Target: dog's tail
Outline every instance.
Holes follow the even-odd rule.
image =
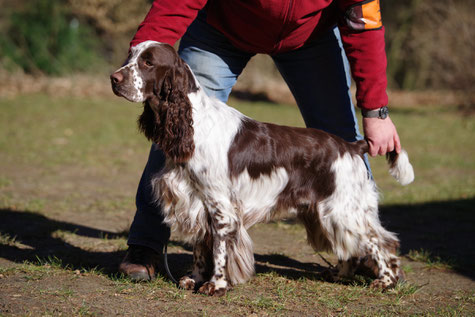
[[[403,150],[398,154],[395,150],[386,154],[386,158],[389,165],[389,172],[399,183],[403,185],[407,185],[411,183],[414,179],[414,171],[412,165],[410,164],[407,152]],[[354,143],[358,148],[361,155],[366,154],[369,150],[369,146],[366,140],[361,140]]]
[[[386,154],[386,158],[389,165],[389,172],[402,186],[407,185],[411,183],[414,179],[414,171],[412,166],[409,160],[407,152],[405,150],[401,150],[400,154],[395,151],[390,152]]]

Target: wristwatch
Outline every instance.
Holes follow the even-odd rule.
[[[372,110],[366,110],[362,109],[362,116],[365,118],[375,118],[384,119],[388,116],[389,112],[387,105],[378,109]]]

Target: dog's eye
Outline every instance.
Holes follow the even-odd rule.
[[[154,65],[149,61],[147,60],[143,63],[148,67],[152,67]]]

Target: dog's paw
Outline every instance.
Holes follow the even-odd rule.
[[[195,286],[195,280],[188,276],[184,276],[180,279],[179,284],[179,286],[184,289],[187,290],[194,290]]]
[[[338,274],[336,273],[338,272],[333,269],[328,269],[330,268],[323,270],[320,274],[320,278],[324,281],[332,283],[334,282],[338,282],[339,280]]]
[[[226,288],[216,288],[216,287],[215,283],[211,282],[207,282],[201,286],[198,291],[198,293],[204,294],[210,296],[215,296],[220,297],[225,295],[226,293]]]
[[[390,288],[391,288],[395,287],[396,283],[386,276],[382,278],[376,279],[370,284],[370,288],[373,289],[384,291]]]

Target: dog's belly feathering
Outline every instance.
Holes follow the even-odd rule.
[[[276,206],[277,198],[287,185],[289,180],[287,172],[284,167],[277,167],[269,175],[263,174],[256,178],[251,178],[247,170],[245,170],[232,180],[232,187],[240,208],[243,214],[245,227],[248,228],[259,222],[265,222],[271,220],[272,212]]]

